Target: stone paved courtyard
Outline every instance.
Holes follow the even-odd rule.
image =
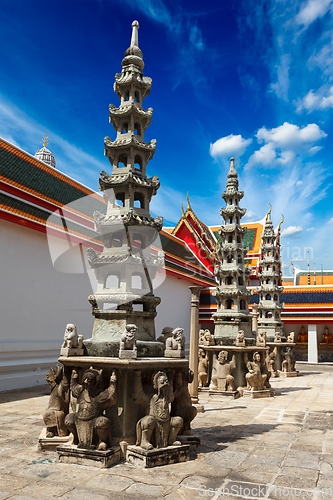
[[[200,396],[206,410],[195,419],[193,427],[202,440],[201,452],[189,462],[150,469],[138,469],[124,463],[119,464],[109,469],[103,469],[58,463],[56,453],[37,453],[38,437],[43,425],[41,416],[47,405],[48,386],[4,393],[0,393],[0,499],[26,500],[60,498],[64,500],[144,499],[154,498],[172,500],[182,500],[202,498],[225,499],[247,498],[290,499],[294,498],[307,499],[333,498],[333,366],[319,373],[312,367],[302,367],[299,378],[273,379],[272,384],[276,391],[276,397],[269,399],[208,399],[206,393]]]

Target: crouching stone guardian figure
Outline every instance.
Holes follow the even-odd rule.
[[[74,369],[72,373],[70,387],[73,395],[77,400],[78,409],[76,413],[71,413],[66,416],[65,423],[70,432],[72,432],[74,437],[74,444],[78,444],[78,448],[105,450],[111,447],[111,422],[103,413],[106,409],[115,404],[117,400],[116,387],[116,376],[114,371],[111,376],[109,386],[106,390],[100,391],[99,387],[101,372],[91,367],[83,373],[82,384],[78,384],[78,374]]]
[[[183,424],[183,419],[179,416],[175,416],[171,417],[169,407],[174,400],[173,389],[173,371],[170,370],[169,377],[162,371],[157,372],[153,377],[153,387],[156,392],[151,398],[143,391],[141,377],[141,371],[135,371],[134,390],[133,398],[135,402],[145,407],[148,414],[139,420],[136,427],[137,437],[136,445],[147,450],[155,448],[164,448],[168,446],[182,444],[175,439]]]

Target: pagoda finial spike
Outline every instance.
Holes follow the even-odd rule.
[[[236,158],[232,157],[230,159],[230,168],[228,174],[228,179],[233,178],[237,178],[237,173],[235,167],[235,159]]]
[[[130,45],[131,47],[135,46],[139,47],[138,42],[138,34],[139,24],[137,20],[134,20],[132,24],[132,30],[131,45]]]
[[[49,140],[47,136],[47,131],[45,131],[45,136],[41,142],[46,149],[47,144],[48,146]]]
[[[182,214],[182,218],[186,217],[185,216],[185,214],[183,204],[183,199],[181,204]]]
[[[193,211],[192,210],[192,208],[190,204],[189,198],[189,194],[187,191],[187,199],[188,205],[187,210]]]

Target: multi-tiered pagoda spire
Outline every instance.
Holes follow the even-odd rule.
[[[260,298],[258,310],[259,315],[258,322],[258,333],[266,332],[267,340],[272,341],[276,332],[281,335],[283,330],[283,323],[281,320],[281,312],[284,305],[280,303],[280,295],[283,290],[282,283],[282,277],[280,255],[280,227],[283,221],[279,224],[276,236],[271,218],[271,207],[267,214],[264,231],[261,237],[262,241],[261,246],[261,255],[258,263],[259,269],[259,277],[260,285],[257,289]]]
[[[220,209],[224,222],[219,231],[219,239],[217,245],[217,253],[218,262],[215,269],[215,273],[219,284],[214,293],[217,303],[217,311],[214,316],[216,338],[223,338],[223,342],[231,341],[236,338],[239,330],[244,330],[246,336],[251,334],[251,315],[248,308],[251,292],[246,287],[247,280],[251,272],[245,265],[244,260],[248,247],[244,248],[243,241],[247,229],[241,226],[240,222],[247,210],[239,207],[239,203],[245,193],[238,190],[238,177],[234,164],[235,160],[231,157],[226,189],[222,195],[227,207]]]
[[[111,104],[109,108],[110,122],[113,126],[117,135],[113,142],[108,136],[105,140],[105,154],[112,165],[112,176],[102,171],[100,177],[100,188],[107,203],[106,215],[95,211],[94,216],[96,229],[101,235],[104,246],[103,252],[99,255],[93,250],[89,250],[89,262],[95,272],[98,281],[97,292],[89,298],[92,305],[95,318],[93,336],[95,340],[117,340],[127,324],[135,323],[138,327],[137,339],[146,340],[155,339],[154,319],[160,299],[153,294],[152,281],[157,271],[163,264],[163,255],[151,255],[150,246],[162,227],[163,217],[154,218],[150,215],[149,206],[152,196],[156,194],[160,184],[158,177],[148,178],[146,174],[147,163],[154,156],[156,141],[145,142],[144,133],[150,123],[153,109],[145,110],[142,105],[144,98],[149,96],[152,80],[142,74],[144,65],[141,51],[138,45],[138,21],[132,23],[132,37],[130,47],[126,50],[122,65],[122,72],[115,75],[114,89],[121,101],[119,108]]]

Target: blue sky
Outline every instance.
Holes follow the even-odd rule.
[[[2,0],[0,22],[0,136],[33,154],[41,147],[40,142],[46,130],[50,139],[49,147],[57,160],[57,168],[97,191],[99,170],[112,171],[104,154],[104,136],[116,137],[108,120],[108,105],[120,103],[113,90],[114,74],[121,71],[121,61],[130,41],[132,20],[140,21],[139,44],[144,54],[145,74],[153,79],[151,95],[144,101],[144,106],[154,108],[152,123],[145,135],[146,140],[157,138],[157,149],[147,174],[160,176],[161,188],[152,203],[153,214],[164,216],[166,225],[176,224],[181,214],[181,202],[189,191],[192,207],[202,221],[209,225],[221,223],[220,211],[230,156],[235,156],[241,189],[245,191],[243,205],[248,211],[244,221],[262,220],[271,202],[273,222],[279,224],[282,212],[285,217],[282,234],[284,274],[290,274],[290,258],[299,269],[306,269],[307,250],[310,249],[311,267],[333,269],[333,208],[332,204],[333,110],[333,10],[332,0],[246,0],[201,2],[154,0],[48,0]]]

